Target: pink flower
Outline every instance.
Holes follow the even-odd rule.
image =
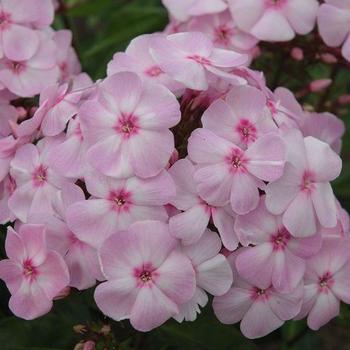
[[[325,3],[320,6],[318,13],[318,24],[320,35],[327,45],[331,47],[335,47],[339,46],[343,44],[342,49],[342,53],[345,58],[350,61],[350,5],[347,1],[343,0],[326,0]]]
[[[172,198],[175,194],[174,184],[169,174],[165,170],[157,176],[147,179],[141,179],[136,177],[132,177],[128,179],[120,180],[112,179],[97,173],[91,174],[86,174],[85,179],[88,192],[94,196],[88,200],[79,201],[70,206],[67,211],[67,222],[69,227],[77,236],[81,240],[97,248],[103,243],[105,239],[113,233],[119,230],[126,230],[133,222],[144,220],[154,220],[167,221],[168,216],[164,207]]]
[[[339,156],[331,149],[329,145],[315,138],[310,136],[303,138],[299,131],[295,130],[285,135],[284,138],[288,146],[287,155],[287,161],[283,176],[275,182],[267,185],[266,192],[266,206],[271,213],[278,214],[283,214],[283,223],[287,230],[295,237],[306,237],[315,234],[319,223],[326,228],[334,227],[337,223],[335,198],[329,181],[333,180],[339,176],[342,166],[342,162]]]
[[[324,142],[328,143],[331,147],[336,153],[340,154],[342,143],[341,139],[345,132],[345,124],[341,119],[330,113],[324,112],[326,113],[310,113],[306,114],[304,123],[301,129],[304,136],[312,136]]]
[[[319,5],[317,0],[248,0],[244,1],[238,0],[229,0],[229,6],[233,17],[238,26],[243,30],[252,34],[261,40],[270,41],[288,41],[294,38],[295,33],[304,35],[309,33],[314,27],[316,20],[318,7]]]
[[[339,314],[340,301],[350,304],[350,241],[342,239],[325,239],[321,251],[307,262],[307,267],[304,279],[305,284],[304,291],[304,302],[300,313],[296,319],[300,319],[306,316],[308,325],[312,330],[317,330]]]
[[[41,92],[45,88],[56,83],[58,77],[59,71],[56,63],[56,59],[55,55],[56,51],[56,47],[53,41],[48,38],[46,34],[42,33],[41,34],[38,48],[31,57],[25,60],[12,60],[5,58],[0,61],[0,81],[7,89],[21,97],[31,97]]]
[[[191,262],[179,249],[177,241],[170,236],[167,224],[156,221],[144,221],[132,224],[127,231],[119,231],[108,238],[102,246],[99,252],[101,265],[107,281],[99,285],[95,291],[95,301],[103,313],[117,321],[129,318],[133,327],[140,331],[148,331],[161,325],[169,318],[178,314],[180,305],[185,303],[191,299],[195,291],[195,274]]]
[[[265,287],[258,284],[250,284],[240,276],[235,267],[235,260],[237,255],[250,248],[243,248],[227,257],[234,274],[234,281],[232,287],[225,295],[214,297],[213,306],[215,314],[222,323],[227,324],[233,324],[241,321],[240,328],[243,335],[250,339],[260,338],[282,326],[285,321],[293,318],[300,312],[303,295],[303,284],[298,285],[296,289],[290,293],[286,294],[279,293],[271,286]]]
[[[236,259],[236,267],[240,275],[252,284],[257,283],[262,287],[266,288],[271,285],[278,291],[284,293],[290,293],[302,282],[305,270],[306,260],[317,253],[321,249],[322,239],[320,234],[305,238],[294,238],[283,225],[281,216],[274,216],[267,211],[265,204],[265,197],[261,197],[259,205],[255,210],[246,215],[238,217],[236,222],[235,229],[240,238],[241,242],[246,246],[253,244],[255,247],[249,248],[240,253]]]
[[[208,79],[211,75],[226,76],[230,76],[222,68],[231,68],[245,64],[248,59],[247,55],[223,49],[215,48],[209,38],[199,32],[188,32],[186,33],[179,33],[170,35],[166,37],[158,37],[153,39],[150,44],[150,51],[152,56],[162,70],[175,80],[194,90],[208,90]],[[231,74],[231,79],[237,84],[242,84],[246,81]]]
[[[95,285],[97,280],[103,280],[96,249],[78,239],[78,238],[66,225],[67,208],[74,203],[84,200],[85,198],[83,191],[77,185],[69,184],[61,191],[59,191],[53,200],[53,214],[49,215],[45,214],[34,214],[31,218],[29,222],[39,224],[45,224],[47,243],[48,248],[57,252],[62,256],[68,268],[70,275],[70,280],[68,285],[81,290],[89,288]]]
[[[68,82],[71,77],[78,75],[81,71],[81,66],[79,60],[75,51],[72,46],[72,32],[69,30],[61,30],[54,32],[52,39],[54,40],[57,46],[57,53],[56,58],[60,71],[60,82]]]
[[[197,188],[200,196],[214,205],[223,206],[230,203],[234,212],[240,215],[245,215],[257,207],[259,200],[259,192],[258,188],[264,189],[265,185],[263,181],[276,181],[283,173],[285,158],[285,146],[283,140],[275,134],[266,134],[262,136],[245,151],[234,144],[206,129],[198,129],[194,131],[189,139],[188,148],[189,158],[196,163],[198,163],[198,168],[194,174],[194,178],[199,184]]]
[[[180,21],[184,21],[188,20],[192,16],[197,16],[207,14],[218,13],[225,10],[227,8],[227,4],[225,0],[162,0],[164,5],[173,17]]]
[[[8,233],[6,239],[6,252],[9,258],[4,260],[0,261],[0,278],[4,280],[12,296],[11,296],[9,303],[10,310],[17,316],[29,320],[36,318],[49,312],[52,307],[52,300],[69,283],[69,272],[61,256],[55,252],[47,249],[45,239],[45,233],[44,226],[38,225],[23,225],[18,233],[11,228],[8,229]]]
[[[68,182],[68,180],[56,174],[47,164],[47,156],[51,146],[55,144],[56,140],[50,140],[46,139],[39,142],[37,146],[30,144],[24,145],[18,149],[14,158],[11,162],[11,175],[17,183],[17,187],[10,198],[8,204],[12,212],[23,222],[27,222],[31,215],[41,213],[52,213],[52,200],[58,190],[63,188]]]
[[[91,146],[87,153],[87,158],[91,165],[103,174],[120,178],[125,178],[135,174],[142,177],[150,177],[159,174],[168,162],[174,149],[174,135],[168,130],[180,121],[180,108],[175,96],[163,86],[144,82],[134,73],[128,72],[121,72],[107,78],[99,85],[98,96],[97,100],[86,101],[82,106],[79,113],[83,134]]]
[[[240,30],[235,24],[229,11],[228,10],[218,14],[208,15],[193,18],[188,24],[189,31],[201,32],[207,35],[207,37],[211,39],[214,45],[226,49],[231,49],[239,51],[247,51],[253,49],[259,41],[251,35]]]
[[[271,117],[266,111],[267,100],[263,93],[256,88],[249,86],[235,87],[230,91],[224,101],[219,99],[212,104],[205,112],[202,117],[203,128],[210,130],[219,136],[245,149],[254,142],[262,135],[271,132],[277,132],[278,128]]]
[[[182,240],[182,243],[186,245],[196,243],[205,232],[211,218],[218,230],[224,245],[228,249],[232,251],[238,247],[238,239],[234,232],[234,215],[230,206],[213,206],[204,201],[202,197],[198,194],[196,181],[194,180],[195,166],[187,159],[181,159],[172,166],[169,171],[175,182],[176,186],[176,197],[170,201],[176,208],[184,211],[170,218],[169,225],[171,234]]]
[[[40,39],[39,32],[32,27],[40,27],[49,25],[53,19],[53,7],[51,1],[31,0],[1,0],[0,5],[0,20],[1,24],[0,31],[0,59],[4,56],[11,60],[18,61],[22,61],[30,59],[38,49],[40,44]]]
[[[131,71],[137,73],[142,80],[151,81],[163,85],[173,92],[176,92],[184,88],[183,85],[175,81],[162,71],[162,70],[150,54],[150,43],[153,38],[162,37],[164,36],[157,33],[153,34],[141,35],[131,41],[124,54],[119,52],[113,56],[113,60],[108,65],[107,74],[110,76],[116,73],[124,71]]]
[[[233,280],[231,267],[225,257],[219,253],[221,249],[221,242],[217,234],[207,229],[197,243],[183,247],[183,251],[190,259],[196,273],[196,291],[191,300],[186,303],[179,306],[180,311],[174,318],[181,323],[183,320],[190,321],[194,321],[200,311],[200,306],[203,307],[207,304],[208,300],[206,291],[216,296],[225,294],[229,289]]]

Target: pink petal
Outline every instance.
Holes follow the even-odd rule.
[[[182,304],[189,301],[194,296],[196,284],[195,272],[189,259],[178,250],[176,250],[171,253],[160,267],[155,271],[159,275],[154,284],[170,299],[177,304]]]
[[[246,64],[248,61],[248,55],[238,53],[234,51],[215,48],[212,52],[210,59],[213,65],[217,67],[229,68],[237,66]]]
[[[349,266],[350,268],[350,264],[349,262],[343,266],[341,270],[336,273],[333,277],[335,282],[331,289],[337,298],[343,301],[348,304],[350,303],[350,271]]]
[[[20,287],[23,279],[23,270],[20,265],[8,259],[4,259],[0,261],[0,277],[6,284],[11,294],[15,294]]]
[[[23,244],[23,242],[19,234],[11,227],[10,226],[7,230],[7,234],[5,242],[5,246],[6,254],[10,259],[17,262],[22,263],[25,258],[27,258],[27,256],[25,248]]]
[[[212,52],[213,48],[213,44],[203,33],[199,32],[185,32],[181,33],[178,33],[170,35],[167,38],[168,41],[176,45],[173,45],[180,49],[189,54],[194,54],[198,55],[202,57],[209,57]]]

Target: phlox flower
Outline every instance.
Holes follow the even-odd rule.
[[[337,225],[337,216],[335,197],[329,181],[333,180],[339,176],[342,166],[342,162],[339,156],[331,149],[329,145],[311,136],[304,138],[298,130],[292,130],[284,136],[287,146],[287,160],[283,176],[275,182],[267,185],[266,192],[266,206],[271,213],[278,214],[283,214],[282,223],[290,233],[296,237],[306,237],[316,233],[319,224],[327,228],[331,228]]]
[[[283,325],[285,321],[292,319],[300,312],[303,295],[303,284],[298,285],[291,293],[283,294],[277,291],[271,286],[265,287],[259,283],[253,284],[246,281],[237,271],[235,265],[235,261],[237,256],[249,248],[242,248],[237,251],[228,257],[233,273],[234,278],[232,286],[228,292],[222,296],[214,297],[213,306],[215,314],[222,323],[227,324],[233,324],[241,321],[240,328],[244,336],[250,339],[260,338],[270,333]]]
[[[168,162],[174,149],[174,135],[168,130],[180,121],[180,108],[175,96],[163,86],[142,81],[135,73],[127,72],[122,72],[106,78],[98,87],[97,100],[86,101],[80,108],[79,115],[83,134],[90,146],[87,154],[87,158],[91,165],[103,174],[120,178],[125,178],[135,174],[141,177],[150,177],[159,174]]]
[[[154,33],[156,34],[147,34],[136,37],[130,43],[124,52],[117,52],[113,57],[112,61],[108,63],[107,75],[110,76],[116,73],[124,71],[131,71],[137,73],[141,79],[155,82],[165,86],[171,91],[176,92],[180,91],[184,88],[182,84],[175,81],[162,71],[162,70],[150,54],[150,43],[153,38],[162,37],[162,34]]]
[[[288,41],[293,39],[296,33],[303,35],[308,34],[314,28],[319,4],[317,0],[244,0],[229,0],[229,7],[233,17],[238,26],[243,30],[250,33],[261,40],[268,41]]]
[[[70,280],[68,285],[81,290],[89,288],[95,285],[97,280],[103,280],[96,249],[78,239],[78,238],[67,226],[66,222],[67,208],[74,203],[84,200],[85,198],[83,191],[76,185],[70,184],[57,193],[53,200],[53,211],[52,215],[42,214],[33,215],[30,219],[30,223],[45,224],[46,230],[46,239],[48,248],[57,252],[62,256],[68,268],[70,275]]]
[[[188,20],[192,16],[198,16],[206,14],[218,13],[223,11],[227,8],[227,4],[226,0],[162,0],[164,5],[170,13],[172,17],[180,21],[184,21]]]
[[[219,99],[210,105],[210,107],[203,113],[202,120],[203,128],[210,130],[219,136],[245,149],[254,142],[262,135],[271,132],[277,132],[278,128],[269,114],[265,111],[267,103],[267,99],[261,91],[254,87],[249,86],[233,87],[224,100]]]
[[[191,300],[179,306],[180,311],[174,318],[181,323],[183,320],[190,321],[194,321],[200,311],[200,307],[204,307],[208,301],[208,297],[206,292],[216,296],[225,294],[231,286],[233,280],[231,267],[225,257],[219,253],[221,249],[221,242],[217,234],[207,229],[197,243],[182,247],[183,253],[189,257],[196,273],[196,291]]]
[[[179,313],[179,305],[183,304],[190,300],[195,292],[195,274],[190,260],[179,249],[178,241],[171,237],[166,223],[155,221],[141,221],[131,225],[127,231],[119,231],[110,236],[104,243],[99,251],[99,255],[102,269],[107,281],[99,285],[95,291],[95,301],[103,313],[115,320],[129,319],[133,327],[140,331],[148,331],[161,325],[168,319]]]
[[[265,134],[259,138],[245,150],[206,129],[198,129],[194,131],[189,139],[188,148],[189,158],[198,165],[193,177],[198,184],[198,191],[202,198],[214,205],[219,205],[223,206],[230,203],[232,208],[235,213],[241,215],[246,214],[256,208],[259,202],[259,192],[258,188],[264,189],[265,185],[264,181],[275,181],[282,176],[284,167],[285,157],[285,145],[283,140],[274,133]]]
[[[69,272],[61,256],[57,253],[51,250],[47,249],[45,238],[45,230],[43,225],[23,225],[20,229],[18,233],[11,228],[8,229],[5,245],[6,251],[8,258],[0,261],[0,278],[4,280],[11,294],[9,303],[9,307],[16,316],[29,320],[39,317],[49,312],[52,307],[52,301],[59,292],[69,284]]]
[[[21,97],[31,97],[41,92],[45,88],[56,83],[59,75],[59,70],[56,63],[56,45],[52,40],[48,38],[46,34],[41,33],[38,47],[34,54],[30,58],[23,60],[16,60],[5,58],[0,61],[0,82],[9,90],[13,93]]]
[[[312,330],[317,330],[339,314],[340,301],[350,304],[350,240],[330,238],[332,239],[325,239],[321,250],[317,255],[307,261],[307,267],[304,279],[305,286],[304,289],[304,299],[301,311],[297,318],[300,319],[307,316],[307,324]]]
[[[246,215],[238,217],[236,222],[235,229],[242,243],[246,246],[251,245],[256,246],[245,250],[236,257],[236,268],[241,276],[251,283],[256,283],[265,288],[271,285],[278,291],[284,293],[289,293],[295,289],[302,281],[305,272],[306,260],[314,255],[320,250],[322,242],[322,238],[320,234],[305,238],[294,238],[283,225],[281,216],[276,216],[268,212],[265,205],[265,199],[262,195],[258,208]]]
[[[345,0],[326,0],[320,7],[318,13],[318,21],[319,33],[326,44],[331,47],[336,47],[342,45],[342,55],[350,62],[350,3]]]
[[[164,170],[156,177],[145,179],[134,177],[122,180],[107,177],[96,172],[92,171],[86,174],[85,179],[88,192],[93,196],[87,200],[78,201],[70,206],[67,211],[67,222],[69,227],[77,236],[81,240],[93,246],[98,248],[110,234],[118,230],[126,230],[133,222],[150,219],[151,220],[167,221],[168,217],[167,213],[164,207],[172,198],[175,194],[175,186],[169,174]]]
[[[195,167],[189,159],[180,159],[170,168],[169,172],[175,182],[176,188],[176,196],[172,199],[170,203],[183,212],[172,216],[169,221],[170,233],[181,240],[183,244],[188,245],[197,242],[205,232],[211,218],[218,230],[223,243],[226,248],[232,251],[238,247],[238,239],[234,232],[234,223],[235,217],[230,206],[214,206],[207,203],[203,199],[198,193],[197,188],[197,184],[194,179]]]
[[[48,165],[47,158],[50,148],[55,144],[56,140],[52,140],[44,139],[36,145],[28,144],[21,146],[17,151],[11,163],[11,168],[10,173],[17,183],[17,187],[9,199],[8,205],[15,216],[25,223],[31,215],[41,213],[52,213],[52,200],[58,190],[63,188],[69,181],[52,170]]]
[[[244,65],[248,60],[248,56],[229,50],[215,48],[211,40],[202,33],[198,32],[184,32],[170,35],[166,37],[158,37],[153,39],[150,44],[150,51],[152,56],[162,70],[175,80],[183,84],[188,88],[195,90],[208,90],[208,80],[211,75],[225,76],[237,84],[245,84],[245,80],[225,72],[222,68],[231,68]]]

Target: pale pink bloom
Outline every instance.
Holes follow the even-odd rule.
[[[219,136],[245,149],[253,143],[262,135],[271,132],[277,132],[278,128],[269,114],[265,112],[267,100],[263,92],[254,87],[248,86],[232,88],[224,100],[219,99],[212,104],[205,112],[202,117],[203,128],[210,130]]]
[[[319,4],[317,0],[244,0],[229,0],[229,6],[233,17],[238,26],[243,30],[252,34],[261,40],[268,41],[288,41],[293,39],[296,33],[303,35],[307,34],[312,31],[315,25],[317,14]]]
[[[130,318],[131,326],[140,331],[148,331],[159,326],[169,319],[179,313],[179,305],[186,303],[194,296],[196,283],[195,274],[190,260],[179,250],[178,241],[170,236],[167,224],[156,221],[141,221],[131,225],[127,231],[120,231],[115,233],[106,240],[99,251],[101,266],[107,282],[100,284],[95,291],[95,301],[103,313],[117,321]]]
[[[0,81],[7,89],[21,97],[31,97],[41,92],[45,88],[56,83],[59,75],[59,70],[56,64],[56,44],[44,34],[42,32],[40,39],[38,48],[32,56],[25,60],[12,60],[5,58],[0,61]]]
[[[18,149],[14,158],[11,162],[11,168],[10,173],[17,183],[17,187],[11,196],[8,203],[11,210],[22,222],[27,222],[31,215],[35,214],[52,212],[52,200],[58,190],[63,188],[67,184],[68,180],[57,174],[48,166],[47,158],[50,148],[58,141],[54,140],[44,139],[35,146],[31,144],[24,145]]]
[[[176,188],[176,197],[170,201],[176,208],[183,211],[178,214],[171,217],[169,221],[170,233],[183,241],[181,242],[186,245],[195,243],[202,237],[211,219],[218,230],[224,245],[228,249],[232,251],[236,249],[239,241],[234,232],[234,223],[235,217],[230,206],[213,206],[209,204],[198,194],[196,181],[194,180],[195,166],[187,159],[180,159],[170,168],[169,172],[175,182]]]
[[[322,38],[327,45],[331,47],[336,47],[342,45],[342,53],[345,58],[350,61],[350,3],[345,0],[326,0],[325,3],[320,6],[318,13],[318,25],[320,34]]]
[[[14,214],[13,214],[8,206],[8,200],[16,188],[16,183],[14,179],[9,175],[8,174],[0,183],[0,224],[4,225],[15,220],[16,218]]]
[[[48,159],[48,164],[56,171],[63,176],[69,178],[83,178],[87,170],[88,166],[86,158],[86,153],[88,147],[84,139],[81,129],[79,118],[75,117],[69,121],[65,138],[58,144],[51,148]]]
[[[202,33],[198,32],[175,33],[166,37],[158,37],[151,40],[150,47],[150,51],[152,56],[162,70],[175,80],[194,90],[208,90],[208,79],[213,75],[228,77],[229,76],[231,80],[237,84],[244,84],[245,80],[228,73],[224,71],[224,68],[231,68],[244,65],[248,60],[248,56],[229,50],[215,48],[211,40]]]
[[[67,211],[67,222],[69,227],[77,236],[81,240],[95,247],[99,247],[107,237],[118,230],[126,230],[133,222],[144,220],[157,220],[166,222],[168,218],[164,205],[172,199],[175,194],[175,187],[172,179],[168,173],[164,170],[156,177],[145,179],[134,177],[122,180],[107,177],[101,174],[92,171],[86,174],[85,179],[87,190],[93,197],[88,200],[79,201],[70,206]]]
[[[40,36],[38,31],[33,27],[41,27],[49,25],[53,19],[53,8],[51,1],[31,0],[1,0],[0,5],[0,59],[4,56],[11,60],[18,61],[22,61],[30,59],[35,54],[39,47],[40,43]]]
[[[91,146],[87,153],[87,157],[92,166],[105,175],[121,178],[126,178],[134,174],[145,178],[157,175],[167,164],[174,149],[174,137],[169,129],[177,124],[180,119],[180,108],[175,96],[163,86],[142,81],[135,73],[127,72],[121,72],[105,79],[99,86],[97,100],[86,101],[80,109],[79,115],[84,137]]]
[[[48,250],[46,246],[44,225],[23,225],[20,229],[18,233],[11,228],[8,229],[5,245],[8,259],[0,261],[0,278],[4,280],[11,294],[9,303],[9,307],[16,316],[29,320],[39,317],[49,312],[52,307],[52,301],[59,292],[68,285],[69,279],[69,272],[61,256],[52,250]]]
[[[184,21],[188,20],[192,16],[198,16],[207,14],[218,13],[224,11],[227,7],[226,0],[162,0],[162,2],[169,12],[171,16],[180,21]]]
[[[345,132],[345,125],[343,121],[331,113],[326,112],[324,113],[309,113],[305,114],[305,120],[301,130],[304,136],[312,136],[319,139],[324,142],[328,143],[334,151],[340,154],[342,143],[341,137],[342,138]]]
[[[234,276],[234,281],[232,287],[225,295],[214,298],[213,305],[215,314],[222,323],[227,324],[233,324],[241,321],[240,328],[244,336],[250,339],[260,338],[270,333],[283,325],[285,321],[292,319],[298,314],[301,308],[303,293],[303,285],[301,284],[294,290],[290,293],[285,294],[277,292],[272,286],[264,287],[264,285],[254,284],[249,283],[239,275],[235,267],[235,261],[237,256],[249,248],[240,248],[237,252],[233,253],[228,257]]]
[[[327,88],[332,84],[333,80],[331,79],[320,79],[312,81],[309,85],[309,88],[311,92],[319,92],[324,90]]]
[[[79,60],[75,51],[72,45],[72,31],[64,29],[66,30],[55,31],[52,38],[56,44],[57,48],[56,60],[60,70],[60,82],[68,82],[71,77],[78,75],[81,71],[81,66]]]
[[[18,109],[11,105],[7,99],[2,99],[0,96],[0,138],[8,136],[13,133],[12,132],[11,123],[15,123],[20,116],[20,114]]]
[[[207,292],[213,295],[217,296],[225,294],[229,289],[233,280],[232,271],[230,266],[224,255],[219,254],[222,246],[219,238],[217,234],[209,230],[206,230],[198,242],[194,244],[186,246],[182,248],[184,254],[188,256],[191,261],[196,274],[196,291],[191,300],[179,306],[180,312],[174,317],[178,322],[187,321],[194,321],[197,317],[197,313],[200,313],[200,307],[204,307],[208,301]]]
[[[297,318],[300,319],[307,316],[307,324],[312,330],[317,330],[339,314],[340,310],[340,301],[350,304],[350,240],[338,239],[325,239],[321,251],[315,256],[307,261],[307,267],[304,279],[304,299],[301,311]]]
[[[222,206],[230,203],[234,212],[240,215],[246,214],[256,208],[259,202],[259,192],[258,188],[264,189],[265,185],[264,181],[275,181],[282,176],[284,167],[285,157],[285,145],[282,139],[274,133],[270,134],[266,134],[261,137],[245,150],[206,129],[198,129],[194,131],[189,139],[188,147],[188,151],[190,159],[199,165],[194,175],[194,179],[199,185],[197,186],[199,194],[213,205]]]
[[[0,182],[8,175],[10,168],[10,164],[15,154],[16,150],[18,146],[18,140],[16,139],[11,135],[3,138],[0,138]]]
[[[259,41],[251,35],[240,30],[235,24],[229,11],[228,10],[218,14],[208,15],[193,18],[188,24],[188,31],[202,32],[210,39],[211,39],[214,45],[226,49],[231,49],[244,52],[254,48]]]
[[[266,190],[266,204],[269,211],[275,214],[283,214],[283,224],[292,235],[296,237],[306,237],[316,233],[319,225],[329,228],[335,227],[337,223],[336,212],[336,203],[332,188],[329,182],[337,178],[341,172],[342,162],[339,156],[331,149],[329,145],[311,136],[304,138],[299,131],[293,130],[284,136],[287,147],[287,160],[284,173],[280,179],[273,183],[268,184]]]
[[[110,76],[116,73],[124,71],[129,71],[137,73],[142,80],[148,80],[163,85],[174,92],[184,89],[183,85],[175,81],[162,71],[162,70],[150,54],[150,43],[152,38],[163,37],[163,34],[154,33],[156,34],[148,34],[139,36],[132,40],[124,53],[120,52],[116,53],[113,57],[113,60],[109,62],[107,70],[107,75]]]
[[[30,221],[32,223],[45,224],[47,243],[48,248],[58,252],[64,259],[67,265],[70,275],[70,281],[67,285],[81,290],[89,288],[95,285],[97,280],[104,280],[100,268],[96,249],[78,239],[78,238],[67,226],[66,222],[67,208],[74,203],[86,199],[83,192],[77,185],[69,184],[61,191],[59,191],[53,200],[54,213],[50,215],[44,214],[33,215]]]
[[[270,214],[266,208],[264,195],[262,196],[258,207],[253,211],[246,215],[237,217],[235,228],[242,244],[246,246],[251,245],[256,246],[245,250],[239,254],[236,260],[236,266],[241,276],[251,283],[266,288],[271,285],[278,291],[284,293],[289,293],[295,289],[302,281],[305,272],[306,260],[317,253],[321,249],[322,239],[320,234],[305,238],[294,238],[283,225],[281,216],[277,216]]]

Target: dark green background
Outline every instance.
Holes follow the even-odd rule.
[[[120,345],[120,349],[165,350],[242,350],[259,349],[278,350],[282,349],[297,350],[309,349],[328,350],[343,350],[350,349],[350,312],[348,307],[344,306],[340,316],[318,332],[314,332],[307,329],[304,321],[288,322],[280,329],[261,340],[249,341],[241,335],[237,326],[225,326],[220,324],[212,314],[211,306],[208,306],[195,323],[185,323],[180,325],[172,321],[148,334],[132,333],[127,323],[113,325],[114,336]],[[167,13],[158,0],[77,0],[63,2],[70,7],[58,15],[55,22],[55,28],[70,28],[74,34],[74,42],[84,69],[94,79],[104,77],[107,63],[116,51],[124,50],[130,40],[137,35],[162,30],[167,23]],[[81,293],[75,292],[67,299],[56,302],[54,309],[51,313],[35,321],[27,322],[13,317],[7,307],[9,295],[4,284],[0,281],[0,350],[26,349],[31,350],[56,350],[71,349],[83,337],[72,332],[74,324],[87,324],[98,329],[105,320],[94,304],[91,290]],[[280,85],[286,86],[295,91],[301,91],[311,80],[335,77],[335,82],[330,89],[322,93],[309,95],[299,101],[315,106],[318,111],[327,109],[335,112],[350,126],[350,108],[338,106],[335,102],[338,96],[350,91],[350,76],[349,69],[331,67],[318,61],[312,50],[318,50],[312,44],[314,39],[312,35],[306,38],[297,38],[293,43],[269,45],[263,45],[263,55],[254,63],[254,67],[265,72],[270,87]],[[350,169],[350,141],[348,132],[344,139],[344,148],[343,152],[344,166],[342,175],[334,184],[335,191],[342,204],[350,210],[350,189],[349,185]],[[311,52],[306,54],[306,61],[298,63],[289,58],[289,52],[292,45],[310,47]],[[2,227],[1,241],[5,239],[5,228]],[[1,256],[5,255],[1,244]],[[102,344],[97,347],[102,350]]]

